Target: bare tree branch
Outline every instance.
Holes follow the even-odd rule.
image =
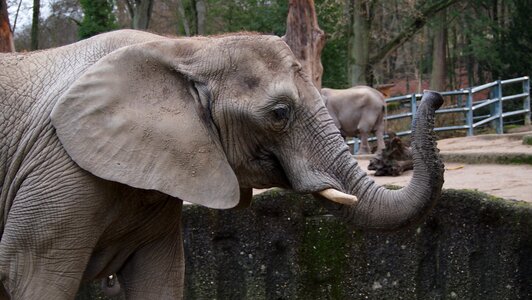
[[[402,45],[421,29],[422,29],[429,19],[437,13],[442,10],[446,8],[459,1],[460,0],[445,0],[441,1],[438,1],[427,7],[423,10],[412,21],[406,28],[393,39],[372,56],[370,58],[368,63],[370,66],[379,63],[383,59]]]
[[[20,9],[22,2],[22,0],[19,0],[18,7],[17,5],[17,10],[15,16],[12,29],[13,34],[14,36],[15,32],[17,22]]]

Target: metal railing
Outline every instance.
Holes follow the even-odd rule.
[[[436,127],[434,131],[467,130],[467,136],[473,136],[475,128],[491,123],[499,134],[503,133],[504,118],[524,114],[524,124],[530,124],[531,120],[530,89],[530,78],[527,76],[505,80],[499,80],[479,86],[453,91],[441,92],[442,97],[456,97],[456,104],[452,104],[439,109],[436,114],[462,113],[466,116],[463,119],[464,124]],[[392,97],[385,100],[387,104],[398,101],[400,106],[406,102],[410,107],[410,111],[386,116],[385,120],[396,120],[406,118],[413,119],[417,109],[418,102],[421,98],[423,94],[411,94],[402,96]],[[505,111],[503,103],[513,101],[519,100],[520,98],[523,102],[522,109],[509,111]],[[508,95],[504,95],[503,88],[506,85],[520,83],[522,90],[518,93]],[[482,115],[475,115],[480,109],[489,105],[490,114]],[[348,140],[348,144],[354,144],[354,153],[358,151],[359,139]],[[411,129],[395,133],[399,136],[403,136],[411,134]],[[487,99],[474,100],[477,95],[490,95]],[[372,137],[368,140],[375,141],[376,137]],[[455,101],[446,101],[445,103],[453,102]]]

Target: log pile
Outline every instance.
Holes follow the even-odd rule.
[[[398,137],[393,133],[389,134],[390,138],[385,144],[385,148],[373,158],[370,161],[368,169],[375,171],[375,176],[399,176],[405,171],[413,169],[413,163],[411,149],[405,146],[399,137]]]

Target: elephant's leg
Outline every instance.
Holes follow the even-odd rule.
[[[377,119],[376,124],[374,129],[375,131],[377,142],[377,153],[380,153],[385,147],[384,137],[385,127],[385,115],[383,112]]]
[[[362,154],[367,154],[371,153],[371,151],[368,140],[369,132],[365,130],[363,132],[362,129],[359,133],[361,142],[359,152],[357,153]]]
[[[385,125],[381,124],[376,128],[376,133],[375,131],[377,142],[377,153],[379,153],[385,148],[384,135],[384,126]]]
[[[80,171],[72,172],[67,169],[60,170],[58,165],[53,169],[49,169],[45,172],[36,172],[25,179],[17,190],[9,213],[0,245],[0,274],[2,282],[13,299],[74,299],[87,264],[99,237],[105,228],[98,219],[98,214],[102,210],[95,210],[94,206],[101,202],[101,196],[95,192],[98,179]]]
[[[179,205],[179,210],[176,215],[172,214],[175,221],[168,225],[169,232],[160,238],[145,245],[134,253],[126,262],[118,275],[121,286],[124,290],[128,300],[133,299],[183,299],[184,275],[184,259],[180,217],[181,219],[181,205]]]

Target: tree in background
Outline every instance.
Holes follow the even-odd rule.
[[[50,3],[49,10],[49,14],[46,19],[41,22],[41,32],[43,33],[40,38],[39,43],[45,48],[55,47],[69,44],[75,42],[79,39],[78,35],[78,31],[83,15],[79,0],[57,0]]]
[[[368,20],[369,30],[368,37],[368,69],[362,79],[375,85],[393,82],[402,86],[394,88],[395,95],[416,92],[429,87],[428,83],[432,73],[445,77],[447,89],[452,89],[482,84],[493,79],[530,75],[531,65],[531,27],[527,13],[532,0],[472,0],[464,1],[442,0],[314,0],[318,23],[328,37],[321,56],[323,71],[322,84],[327,87],[345,88],[355,84],[349,77],[353,77],[354,65],[353,53],[356,37],[353,33],[353,6],[365,4],[365,11],[358,13]],[[202,0],[204,7],[198,10],[198,0],[154,0],[149,24],[150,30],[157,33],[179,35],[215,34],[242,31],[253,31],[281,36],[285,34],[289,0]],[[81,19],[78,0],[49,0],[41,3],[51,3],[52,13],[41,17],[39,25],[38,48],[45,48],[63,45],[78,40],[71,33],[77,31],[76,21]],[[16,48],[21,51],[30,49],[31,23],[21,22],[14,33]],[[131,27],[132,19],[125,0],[115,0],[114,12],[122,27]],[[20,0],[7,0],[11,22],[17,23],[14,15]],[[21,5],[21,15],[31,15],[31,0]],[[444,11],[446,15],[444,22],[436,11]],[[198,13],[204,12],[204,21],[198,21]],[[446,55],[435,53],[436,49],[445,49]],[[446,70],[437,72],[438,64]],[[443,42],[437,47],[438,39]],[[99,1],[92,2],[95,7]],[[441,23],[446,29],[441,30]]]
[[[325,43],[325,34],[319,27],[314,6],[314,0],[290,0],[287,20],[286,33],[283,38],[302,65],[302,69],[309,75],[318,89],[320,89],[322,80],[323,68],[321,61],[321,53]]]
[[[14,52],[15,50],[14,42],[7,9],[7,5],[6,0],[0,0],[0,52]]]
[[[376,6],[378,1],[374,0],[350,0],[350,12],[352,28],[350,37],[349,70],[349,80],[351,85],[364,84],[373,85],[374,79],[373,66],[378,64],[383,60],[391,53],[396,50],[416,34],[419,30],[423,28],[429,19],[438,14],[437,13],[458,2],[458,0],[442,0],[420,1],[420,3],[415,3],[415,10],[405,22],[401,30],[395,36],[385,43],[373,40],[371,31],[374,20]]]
[[[196,34],[199,35],[205,35],[206,31],[205,29],[206,13],[206,5],[204,0],[194,0],[193,2],[194,4],[196,20]]]
[[[272,34],[282,36],[286,30],[286,21],[288,10],[288,1],[248,0],[207,0],[206,34],[212,34],[228,32],[248,31],[259,32],[266,34]]]
[[[502,21],[497,51],[500,58],[500,67],[494,70],[494,76],[502,78],[511,78],[526,75],[530,76],[532,72],[532,28],[530,15],[530,11],[532,4],[532,0],[514,0],[511,9],[507,14],[506,19]]]
[[[39,49],[39,33],[40,11],[40,0],[33,0],[32,18],[31,37],[31,50],[35,50]]]
[[[49,7],[47,11],[47,15],[43,18],[41,17],[39,28],[38,44],[40,49],[56,47],[73,43],[79,40],[78,32],[78,28],[83,16],[83,14],[78,0],[54,0],[49,2]],[[16,26],[15,39],[15,46],[18,51],[26,51],[31,50],[31,24],[27,25],[23,23],[12,24]],[[20,0],[12,0],[7,2],[16,7],[21,3]],[[20,11],[29,10],[22,5]]]
[[[148,29],[153,9],[154,0],[124,0],[130,14],[132,22],[130,26],[134,29],[139,29],[144,30]]]
[[[186,36],[191,36],[190,26],[187,18],[186,17],[184,5],[182,0],[176,0],[176,2],[178,10],[179,18],[183,27],[183,30]],[[178,31],[179,33],[179,28]]]
[[[326,43],[322,53],[321,58],[323,69],[322,86],[332,88],[344,88],[349,86],[347,74],[348,74],[347,62],[348,36],[347,32],[348,24],[348,19],[346,16],[346,4],[344,0],[326,0],[324,1],[316,1],[316,10],[319,23],[326,35]]]
[[[112,1],[106,0],[80,0],[80,4],[84,14],[82,21],[79,25],[78,34],[81,39],[87,38],[103,32],[111,31],[117,28],[116,20],[113,11],[113,5]]]
[[[447,46],[448,48],[447,38],[448,34],[447,29],[447,15],[445,10],[442,10],[436,18],[437,24],[433,34],[432,40],[433,44],[432,61],[432,68],[430,80],[430,89],[438,91],[444,91],[447,87]]]

